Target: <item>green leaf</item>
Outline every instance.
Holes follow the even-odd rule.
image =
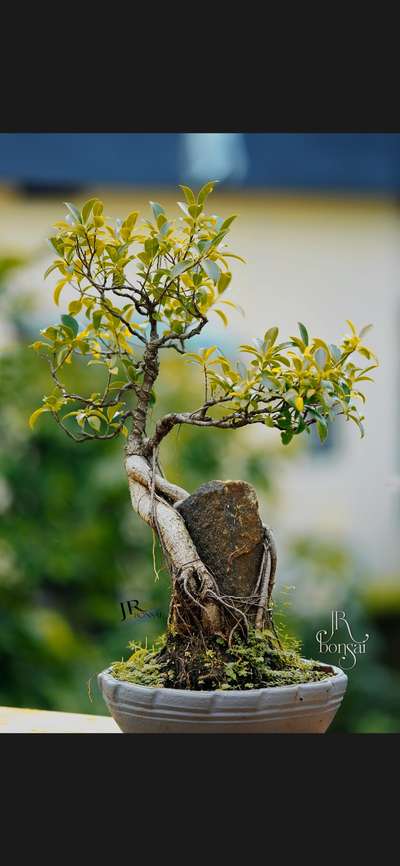
[[[286,430],[281,432],[281,440],[283,445],[288,445],[292,439],[293,438],[293,434],[291,430]]]
[[[98,432],[100,431],[101,423],[99,418],[95,416],[89,416],[87,420],[89,424],[94,430]]]
[[[341,351],[336,345],[332,344],[329,345],[330,352],[332,357],[336,364],[341,359],[342,355]]]
[[[272,327],[265,332],[264,339],[264,344],[266,350],[270,349],[274,344],[277,338],[279,331],[278,327]]]
[[[209,259],[202,260],[202,267],[206,273],[208,277],[212,279],[214,283],[218,283],[219,278],[221,273],[219,266],[213,260]]]
[[[199,205],[203,205],[205,201],[209,194],[213,191],[216,181],[212,181],[207,183],[203,186],[199,192],[197,197],[197,201]]]
[[[227,230],[223,231],[221,231],[212,238],[210,243],[212,248],[216,247],[216,250],[223,239],[224,239],[227,233]],[[221,255],[221,258],[223,258],[223,255]]]
[[[197,246],[200,253],[203,254],[209,251],[212,245],[212,240],[208,239],[203,239],[199,241],[198,242]]]
[[[68,312],[73,315],[77,314],[81,311],[82,307],[82,301],[80,300],[75,300],[71,301],[68,308]]]
[[[305,326],[300,322],[298,322],[299,330],[302,339],[306,347],[309,343],[309,339],[308,332]]]
[[[286,366],[290,367],[290,363],[289,359],[282,355],[278,354],[275,352],[273,356],[273,360],[280,363],[285,365]]]
[[[185,196],[186,200],[189,205],[194,204],[196,200],[193,191],[188,187],[184,185],[179,185],[182,190]]]
[[[130,364],[126,366],[127,373],[129,377],[132,382],[136,382],[138,378],[139,373],[137,369],[131,364]]]
[[[121,230],[125,230],[128,236],[133,229],[136,223],[139,213],[138,211],[131,211],[128,215],[122,224]]]
[[[147,254],[150,258],[154,258],[158,250],[159,246],[159,244],[157,238],[147,238],[144,244],[145,250]]]
[[[48,328],[44,328],[40,333],[45,337],[46,337],[46,340],[57,340],[58,328],[53,328],[52,324],[51,326],[50,324]]]
[[[321,443],[323,443],[326,439],[328,435],[328,428],[326,423],[321,423],[323,422],[319,421],[317,423],[317,429],[318,433]]]
[[[58,255],[63,256],[64,256],[64,245],[62,241],[58,238],[54,236],[49,238],[49,242],[53,248],[54,248]]]
[[[187,270],[192,266],[193,262],[190,260],[184,260],[186,261],[179,262],[171,269],[170,273],[171,277],[175,278]]]
[[[96,310],[93,314],[92,320],[93,322],[94,327],[96,331],[98,330],[101,323],[101,320],[103,315],[103,311],[99,310]]]
[[[79,410],[77,411],[75,411],[77,410],[66,413],[63,417],[62,415],[62,420],[63,422],[67,419],[71,417],[75,417],[79,414]]]
[[[107,409],[107,416],[109,421],[112,421],[113,418],[123,404],[120,403],[115,406],[109,406]]]
[[[109,390],[119,390],[123,388],[127,383],[123,380],[114,380],[110,383],[109,388]]]
[[[146,267],[150,264],[151,258],[151,257],[148,253],[143,251],[143,252],[138,253],[138,259],[139,259],[144,263]]]
[[[71,330],[74,337],[76,337],[79,331],[79,327],[78,323],[75,318],[69,315],[65,314],[61,316],[61,320],[64,325]]]
[[[217,287],[218,289],[218,293],[221,294],[226,290],[230,283],[232,279],[232,275],[230,271],[224,272],[221,271],[218,281]]]
[[[195,219],[201,214],[202,210],[201,205],[193,204],[188,206],[188,211],[190,216],[194,219]]]
[[[61,263],[59,262],[54,262],[47,268],[44,274],[44,279],[46,279],[49,274],[54,270],[58,268]]]
[[[224,231],[224,232],[229,228],[233,221],[237,218],[237,214],[234,214],[223,221],[222,225],[220,227],[220,231]]]
[[[83,223],[87,222],[91,214],[94,204],[99,200],[96,198],[92,198],[85,203],[82,208],[81,215]]]
[[[320,348],[314,353],[314,358],[319,368],[322,369],[325,367],[327,360],[327,354],[325,350],[321,348]]]

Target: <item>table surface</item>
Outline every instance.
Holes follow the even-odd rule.
[[[29,709],[21,709],[9,707],[0,707],[0,733],[85,733],[89,734],[100,733],[122,733],[111,717],[37,710]]]

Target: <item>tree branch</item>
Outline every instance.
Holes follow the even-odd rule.
[[[162,417],[157,423],[153,436],[146,442],[146,454],[152,453],[153,449],[158,447],[161,442],[176,425],[185,424],[202,427],[214,427],[222,429],[236,429],[256,423],[264,423],[265,416],[273,414],[270,406],[249,412],[244,410],[239,410],[226,415],[221,418],[206,417],[208,410],[213,407],[235,399],[230,396],[223,398],[207,401],[203,406],[191,413],[170,413]],[[278,397],[271,397],[269,402],[277,401]]]

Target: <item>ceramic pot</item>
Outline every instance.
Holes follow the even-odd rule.
[[[123,733],[324,733],[331,723],[341,703],[347,684],[347,676],[340,668],[321,665],[322,669],[334,671],[334,676],[318,682],[251,690],[225,691],[195,691],[141,686],[115,679],[109,668],[98,675],[98,682],[108,709]]]

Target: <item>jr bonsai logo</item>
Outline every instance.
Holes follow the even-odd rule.
[[[163,618],[162,610],[154,609],[146,610],[140,607],[138,599],[131,599],[126,601],[121,601],[120,604],[123,616],[121,622],[127,621],[128,616],[132,616],[134,619],[138,620],[153,618],[155,617],[161,619]],[[127,605],[128,615],[125,610],[125,605]]]
[[[345,611],[332,610],[331,613],[331,632],[329,636],[327,630],[321,629],[316,633],[316,639],[319,645],[319,650],[321,654],[339,654],[343,663],[348,657],[351,662],[349,666],[342,665],[343,669],[350,670],[355,667],[357,660],[357,655],[365,654],[366,644],[369,639],[369,634],[366,633],[363,640],[358,640],[353,636],[349,622],[347,621]],[[345,627],[351,642],[343,642],[337,637],[332,643],[333,638],[338,635],[341,622]]]

